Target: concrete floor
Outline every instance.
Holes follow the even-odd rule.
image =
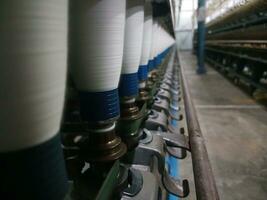
[[[212,68],[207,65],[208,74],[201,76],[195,74],[196,62],[195,57],[189,52],[181,52],[181,58],[180,63],[184,67],[200,123],[205,140],[220,196],[222,200],[267,200],[267,112],[266,108],[258,104],[249,96]],[[193,180],[191,161],[190,155],[183,161],[181,161],[181,177]],[[191,195],[186,199],[191,200],[195,200],[193,181],[190,181],[191,187]]]

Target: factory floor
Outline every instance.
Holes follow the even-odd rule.
[[[214,69],[207,65],[207,74],[199,76],[195,73],[196,65],[196,57],[189,52],[180,52],[180,64],[184,67],[194,103],[196,108],[202,131],[205,138],[206,144],[218,189],[221,200],[267,200],[267,109],[259,104],[250,96],[232,83]],[[180,162],[180,173],[182,178],[186,178],[193,180],[190,154],[185,160]],[[191,200],[195,200],[193,181],[191,181],[191,195],[185,199]]]

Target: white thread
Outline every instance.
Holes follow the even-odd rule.
[[[162,53],[168,48],[175,43],[175,42],[172,36],[162,27],[158,21],[153,21],[153,26],[152,41],[150,55],[150,59],[152,59],[156,57],[160,54]]]
[[[126,74],[135,73],[139,70],[138,69],[140,63],[142,46],[143,38],[144,14],[144,0],[127,0],[126,3],[127,6],[126,15],[125,35],[124,48],[123,63],[122,68],[122,74]]]
[[[142,51],[141,60],[140,65],[145,65],[148,63],[149,59],[151,46],[152,40],[152,28],[153,22],[152,17],[153,19],[152,12],[152,7],[150,2],[146,2],[145,5],[145,11],[144,28],[143,36]]]
[[[71,23],[71,44],[70,48],[71,64],[71,71],[78,89],[91,92],[101,92],[116,89],[118,86],[121,69],[123,52],[123,46],[125,22],[125,18],[126,4],[125,0],[73,0],[70,9],[71,16],[73,20]]]
[[[158,31],[157,30],[158,25],[157,21],[153,21],[153,25],[152,30],[153,34],[152,35],[152,43],[151,47],[152,46],[151,48],[150,59],[154,59],[156,56],[157,40]]]
[[[29,0],[5,0],[0,2],[0,22],[1,26],[0,31],[0,59],[1,63],[0,82],[0,152],[14,151],[34,146],[42,143],[50,139],[56,135],[59,130],[60,123],[63,107],[66,76],[67,54],[67,4],[68,0],[47,0],[43,1]]]

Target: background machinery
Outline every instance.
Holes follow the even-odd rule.
[[[231,77],[237,84],[242,83],[249,87],[249,93],[253,94],[256,91],[263,91],[265,94],[267,88],[266,81],[267,65],[265,56],[266,54],[266,20],[267,12],[266,14],[267,3],[263,0],[255,0],[253,1],[242,1],[234,6],[231,6],[231,9],[227,10],[221,15],[211,16],[212,19],[207,23],[206,40],[207,38],[205,51],[206,55],[206,60],[213,66],[221,71],[229,77]],[[195,40],[195,48],[197,44]]]

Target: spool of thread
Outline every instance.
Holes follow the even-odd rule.
[[[174,40],[172,36],[162,27],[161,27],[160,23],[156,22],[153,25],[153,49],[152,49],[154,57],[152,66],[150,69],[150,70],[154,69],[159,66],[164,58],[167,54],[169,50],[170,47],[174,44]]]
[[[152,7],[150,2],[147,2],[146,1],[144,9],[145,7],[144,14],[145,12],[144,23],[143,39],[142,46],[142,51],[140,64],[138,72],[138,75],[139,81],[144,81],[147,79],[148,71],[149,58],[150,54],[152,38],[152,30],[153,20],[152,11]]]
[[[155,58],[156,54],[157,40],[157,34],[158,36],[157,27],[158,25],[156,20],[153,20],[152,31],[152,39],[151,46],[149,66],[149,71],[153,70],[155,67]]]
[[[119,93],[120,91],[120,96],[124,97],[135,96],[138,94],[138,68],[140,63],[142,46],[143,38],[144,14],[144,0],[126,0],[126,19],[125,34],[124,49],[123,62],[120,82]]]
[[[2,0],[0,3],[0,22],[1,26],[0,31],[0,63],[1,67],[0,80],[0,173],[1,180],[0,185],[0,195],[2,198],[15,199],[21,199],[56,200],[63,199],[67,190],[67,179],[62,151],[60,141],[58,134],[63,109],[67,62],[67,11],[68,5],[67,0],[48,0],[44,1],[28,0]]]
[[[156,61],[156,66],[159,66],[161,63],[166,54],[166,49],[168,48],[168,44],[169,36],[167,32],[160,26],[159,26],[157,30],[158,30],[158,42],[159,40],[157,47],[157,49],[155,51],[157,52]]]
[[[70,11],[71,14],[70,19],[70,56],[71,72],[75,83],[80,93],[82,115],[85,120],[92,121],[103,121],[118,117],[119,111],[118,86],[122,63],[125,20],[126,4],[125,0],[71,0]]]
[[[157,67],[157,63],[158,49],[159,43],[158,41],[160,37],[159,36],[159,25],[157,21],[156,20],[154,24],[153,22],[153,33],[154,31],[153,40],[153,44],[154,42],[153,47],[153,68],[151,69],[155,69]]]

